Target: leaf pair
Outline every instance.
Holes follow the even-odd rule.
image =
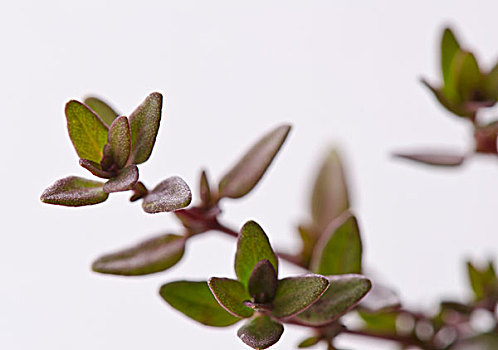
[[[249,221],[243,227],[239,235],[235,260],[235,269],[237,280],[225,278],[212,278],[208,281],[208,285],[216,301],[221,305],[216,313],[220,318],[227,312],[238,320],[245,318],[252,318],[238,330],[238,336],[248,345],[257,349],[265,349],[278,341],[283,331],[283,327],[279,320],[284,321],[310,307],[325,291],[329,284],[328,280],[322,276],[316,275],[308,275],[278,280],[278,261],[265,233],[257,223]],[[188,316],[206,325],[206,316],[200,316],[200,311],[206,303],[212,304],[212,299],[206,296],[203,303],[184,303],[171,292],[172,285],[178,286],[178,282],[174,282],[161,287],[161,296],[171,305]],[[181,282],[185,288],[196,288],[196,282],[185,283]],[[218,322],[209,325],[218,326],[224,325]]]

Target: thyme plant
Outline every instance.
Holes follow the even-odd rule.
[[[326,155],[316,177],[310,201],[310,220],[301,224],[296,231],[302,243],[300,250],[295,252],[276,252],[264,230],[255,220],[244,223],[239,230],[227,226],[220,218],[222,201],[241,198],[253,190],[263,177],[288,137],[291,127],[288,123],[277,126],[263,135],[217,183],[210,181],[205,170],[200,171],[196,205],[191,205],[192,195],[189,186],[179,177],[168,177],[150,190],[139,178],[138,165],[148,160],[153,149],[161,118],[162,95],[154,91],[127,118],[119,114],[102,100],[96,97],[87,98],[83,102],[69,101],[65,109],[69,136],[79,157],[79,164],[102,181],[70,176],[57,181],[43,192],[40,199],[45,203],[75,207],[102,203],[113,192],[130,191],[130,201],[141,201],[143,210],[152,214],[171,212],[178,218],[181,227],[176,234],[162,235],[100,257],[92,265],[93,271],[104,274],[136,276],[162,272],[172,267],[183,258],[186,245],[191,238],[213,230],[237,239],[234,267],[237,280],[215,276],[202,281],[180,280],[161,285],[159,294],[171,307],[203,325],[215,327],[226,327],[241,322],[236,335],[248,346],[255,349],[265,349],[279,341],[286,323],[307,328],[311,334],[297,346],[304,349],[321,343],[328,349],[336,349],[336,337],[341,334],[382,339],[397,343],[403,349],[498,349],[497,303],[498,299],[498,278],[492,260],[484,267],[467,262],[469,279],[474,298],[466,303],[442,300],[439,309],[431,313],[406,308],[391,289],[376,282],[374,277],[364,275],[362,238],[356,216],[351,210],[346,178],[339,155],[334,149]],[[437,89],[425,82],[445,109],[473,124],[476,143],[475,153],[496,153],[497,123],[481,124],[478,113],[481,109],[494,105],[498,98],[498,65],[483,73],[472,53],[462,48],[450,30],[445,29],[441,45],[441,62],[443,85]],[[464,155],[413,153],[399,156],[428,164],[454,166],[463,163]],[[282,259],[303,269],[303,275],[278,278],[279,264]],[[476,315],[491,319],[488,329],[475,328],[472,321]],[[348,314],[356,314],[362,322],[352,324],[343,317]]]

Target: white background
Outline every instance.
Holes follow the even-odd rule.
[[[234,240],[213,233],[190,241],[185,259],[171,271],[153,276],[132,279],[92,274],[88,265],[99,255],[162,232],[176,232],[178,225],[170,214],[146,215],[137,204],[127,203],[128,194],[116,194],[99,206],[76,209],[44,205],[38,199],[43,189],[57,179],[71,174],[91,177],[80,167],[66,132],[63,108],[66,101],[91,93],[106,97],[126,115],[152,90],[165,93],[164,115],[155,149],[149,162],[140,168],[142,180],[151,186],[174,173],[183,176],[196,192],[199,169],[206,166],[212,179],[216,179],[259,134],[287,120],[295,126],[280,156],[258,188],[244,200],[224,202],[225,220],[239,228],[247,219],[255,219],[264,227],[275,247],[288,250],[298,246],[295,224],[308,218],[309,183],[328,146],[339,146],[347,162],[355,209],[363,229],[366,262],[377,275],[397,289],[407,302],[431,310],[439,297],[468,298],[463,259],[483,259],[497,256],[498,161],[492,157],[476,157],[459,169],[434,169],[393,159],[389,154],[396,150],[419,146],[467,150],[471,145],[470,126],[441,109],[418,80],[422,76],[438,81],[438,44],[442,26],[452,24],[463,43],[475,50],[487,67],[498,57],[497,1],[287,1],[78,1],[55,1],[3,1],[0,6],[1,193],[0,274],[0,349],[244,349],[233,328],[221,330],[201,327],[169,307],[157,295],[158,286],[167,281],[233,275]],[[307,332],[289,326],[275,349],[292,349]],[[356,349],[374,349],[377,343],[342,342]],[[283,275],[298,272],[284,264]],[[377,349],[388,349],[388,345],[380,343]]]

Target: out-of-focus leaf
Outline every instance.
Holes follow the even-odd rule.
[[[67,126],[70,138],[79,157],[85,159],[99,163],[103,154],[103,148],[107,141],[107,136],[108,128],[100,118],[96,114],[83,104],[75,100],[71,100],[66,104],[65,111],[67,122]]]
[[[444,84],[447,85],[448,83],[448,77],[451,63],[456,53],[460,48],[460,46],[458,42],[450,28],[445,28],[442,38],[441,43],[441,67],[443,78]]]
[[[112,174],[102,169],[101,165],[98,163],[88,160],[84,159],[80,159],[79,162],[80,166],[90,171],[95,176],[108,179],[108,178],[112,177]]]
[[[226,278],[219,278],[213,277],[208,282],[209,288],[221,306],[234,315],[242,318],[246,318],[252,316],[254,312],[252,309],[244,305],[244,301],[249,301],[250,297],[246,289],[239,281]]]
[[[127,117],[122,116],[115,119],[111,125],[108,134],[108,144],[110,148],[110,152],[112,156],[114,162],[120,169],[125,167],[130,154],[131,146],[131,136],[129,123]]]
[[[273,303],[273,307],[272,314],[278,318],[287,318],[301,312],[317,301],[326,290],[329,285],[329,281],[325,277],[317,275],[307,275],[295,277],[286,278],[279,281],[275,297]]]
[[[458,116],[464,117],[468,117],[472,115],[472,112],[467,110],[463,108],[460,102],[456,103],[452,102],[446,95],[442,90],[436,88],[429,84],[426,80],[422,79],[422,83],[432,92],[437,99],[439,103],[449,111],[454,114]]]
[[[399,314],[395,311],[390,311],[370,312],[363,310],[358,310],[358,314],[365,323],[365,328],[371,331],[376,332],[380,334],[396,334],[396,321]]]
[[[103,188],[104,192],[108,193],[124,191],[130,190],[135,184],[138,180],[139,176],[138,169],[136,165],[131,165],[123,169],[122,169],[118,176],[112,178],[104,184]]]
[[[311,261],[312,255],[317,239],[314,233],[310,228],[303,226],[299,226],[298,231],[301,239],[302,245],[300,256],[302,261],[305,266],[309,266]]]
[[[492,260],[490,261],[487,267],[483,269],[479,269],[474,266],[471,262],[467,262],[468,275],[471,286],[475,296],[475,300],[481,300],[487,297],[492,296],[498,299],[498,278],[495,271]]]
[[[148,96],[142,104],[136,108],[134,112],[129,117],[129,121],[131,132],[131,163],[136,164],[142,163],[148,160],[154,146],[160,123],[161,118],[162,100],[162,94],[155,92]]]
[[[329,324],[333,322],[346,313],[355,307],[371,288],[371,283],[369,279],[361,275],[349,274],[351,275],[327,276],[330,284],[326,292],[322,295],[320,299],[303,312],[295,316],[300,323],[311,326],[321,326]]]
[[[103,202],[108,198],[108,194],[103,191],[103,183],[74,176],[70,176],[57,181],[43,192],[40,198],[42,202],[52,204],[67,206],[81,206],[97,204]]]
[[[249,346],[255,349],[265,349],[278,342],[283,332],[283,325],[274,321],[269,317],[265,315],[258,315],[249,321],[238,330],[237,334],[242,341]]]
[[[174,176],[167,179],[158,184],[154,189],[147,194],[143,200],[142,206],[144,211],[148,213],[154,213],[174,211],[185,207],[189,205],[192,197],[190,189],[181,177]]]
[[[284,142],[291,128],[290,125],[284,124],[274,129],[258,141],[243,157],[219,182],[219,197],[239,198],[245,195],[255,187],[264,174]]]
[[[171,234],[166,234],[144,241],[137,245],[98,258],[92,265],[93,271],[106,274],[122,275],[127,276],[134,276],[150,274],[160,272],[170,268],[180,261],[184,253],[185,245],[185,237]]]
[[[207,206],[211,203],[211,191],[206,171],[204,169],[201,174],[200,181],[200,195],[202,203]]]
[[[236,323],[241,319],[234,316],[221,307],[214,297],[205,281],[200,282],[186,281],[177,281],[163,285],[160,290],[161,297],[173,307],[187,316],[205,325],[217,327],[226,327]]]
[[[118,115],[118,113],[104,101],[96,97],[89,97],[84,99],[84,103],[92,109],[109,127]]]
[[[311,270],[316,273],[323,275],[332,275],[354,273],[361,273],[362,267],[362,245],[359,228],[355,216],[348,211],[333,221],[325,231],[315,248],[311,265]]]
[[[263,229],[254,221],[248,221],[242,228],[238,238],[237,247],[234,266],[236,274],[240,282],[247,288],[250,276],[254,268],[259,261],[266,259],[270,261],[278,276],[278,260]]]
[[[307,348],[316,345],[322,338],[318,336],[314,336],[304,339],[298,346],[298,348]]]
[[[274,299],[276,292],[278,283],[276,271],[270,261],[265,259],[257,263],[250,276],[248,284],[249,293],[254,299],[256,303],[264,304],[269,303]]]
[[[377,282],[372,286],[372,288],[365,298],[361,301],[360,306],[370,311],[376,311],[388,309],[393,309],[401,307],[401,302],[397,293],[391,289]]]
[[[345,176],[340,158],[336,150],[331,150],[321,166],[314,184],[311,201],[311,208],[313,220],[320,230],[325,229],[330,222],[342,213],[349,208],[349,198]]]
[[[498,100],[498,62],[489,72],[484,78],[485,79],[485,83],[486,94],[488,98],[494,101]]]
[[[494,350],[498,349],[498,335],[496,332],[494,333],[481,334],[463,342],[458,344],[450,349],[454,350]]]
[[[465,156],[460,154],[445,153],[439,152],[415,152],[411,153],[395,153],[394,156],[401,158],[410,160],[429,165],[444,166],[452,167],[461,165],[465,161]]]
[[[471,101],[476,99],[476,91],[481,90],[481,86],[483,79],[482,74],[480,71],[476,58],[472,53],[459,51],[453,61],[453,63],[457,64],[457,67],[452,67],[451,69],[459,70],[459,72],[454,72],[455,75],[458,74],[457,81],[457,85],[458,91],[463,101]],[[458,56],[459,54],[463,56],[460,59]],[[457,61],[461,60],[461,62]]]

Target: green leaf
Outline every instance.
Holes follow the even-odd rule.
[[[154,189],[147,194],[143,200],[142,206],[144,211],[148,213],[154,213],[174,211],[185,207],[189,205],[192,197],[190,189],[181,177],[174,176],[167,179],[158,184]]]
[[[465,156],[460,154],[449,153],[435,152],[415,152],[413,153],[395,153],[394,156],[429,165],[452,167],[461,165],[465,161]]]
[[[498,100],[498,63],[496,63],[494,67],[484,76],[485,81],[484,85],[485,83],[486,96],[491,100],[495,102]]]
[[[303,226],[299,226],[298,229],[299,235],[301,239],[302,245],[300,256],[301,260],[307,268],[309,266],[312,257],[312,255],[317,239],[316,235],[312,229],[308,227]]]
[[[333,322],[356,306],[364,296],[368,293],[372,286],[370,280],[363,276],[351,274],[352,275],[327,276],[330,284],[326,292],[322,295],[320,299],[303,312],[297,315],[296,319],[303,324],[316,327],[326,325]]]
[[[239,198],[245,195],[253,189],[262,177],[280,149],[286,138],[291,128],[290,125],[284,124],[274,129],[258,141],[243,157],[221,180],[219,184],[219,197]]]
[[[396,334],[396,321],[398,317],[398,311],[390,311],[370,312],[363,310],[359,310],[358,314],[365,323],[365,328],[371,331],[381,334]]]
[[[452,113],[458,116],[464,117],[468,117],[472,115],[472,111],[467,110],[461,105],[461,101],[457,101],[457,103],[453,103],[447,96],[446,89],[444,89],[445,91],[436,88],[432,86],[426,81],[422,79],[422,83],[432,92],[442,106]]]
[[[110,152],[113,160],[117,167],[120,169],[124,168],[128,160],[130,154],[131,148],[131,135],[129,123],[126,117],[122,116],[115,119],[110,128],[108,134],[108,144],[110,148]]]
[[[89,97],[84,99],[84,103],[94,111],[109,127],[118,115],[116,111],[104,101],[96,97]]]
[[[441,67],[443,78],[444,84],[447,85],[448,83],[448,79],[451,63],[455,55],[459,50],[460,46],[458,42],[450,28],[445,28],[442,38],[441,43]]]
[[[138,169],[136,165],[130,165],[120,171],[119,175],[111,179],[104,184],[103,188],[104,192],[108,193],[115,192],[126,191],[132,189],[137,182],[139,177]]]
[[[304,310],[309,307],[320,298],[320,297],[326,290],[329,285],[328,281],[325,277],[317,275],[307,275],[295,277],[287,278],[278,281],[278,285],[275,297],[273,303],[273,307],[272,314],[278,318],[286,318],[294,315]]]
[[[477,301],[484,299],[490,296],[498,297],[498,278],[495,271],[492,260],[491,260],[486,268],[480,269],[476,268],[471,262],[467,262],[468,275],[471,286]]]
[[[148,160],[154,146],[160,123],[162,106],[162,94],[155,92],[148,96],[142,104],[136,108],[134,112],[129,116],[129,120],[131,132],[131,162],[134,164],[139,164]]]
[[[306,348],[311,347],[317,344],[322,338],[318,336],[315,336],[304,339],[298,346],[298,348]]]
[[[264,259],[257,263],[252,272],[249,279],[248,286],[249,291],[250,295],[254,298],[255,303],[264,304],[270,303],[274,299],[276,292],[278,283],[277,276],[276,272],[273,266],[269,260]]]
[[[266,259],[272,263],[272,264],[278,276],[278,260],[263,229],[254,221],[248,221],[242,228],[238,238],[236,255],[235,258],[235,271],[239,281],[247,288],[250,276],[254,268],[259,261]]]
[[[320,230],[325,229],[332,220],[349,208],[349,198],[345,176],[340,158],[336,150],[331,150],[323,162],[315,181],[312,194],[311,203],[312,219]]]
[[[450,348],[453,350],[494,350],[498,349],[498,334],[495,332],[493,333],[480,334],[476,336],[464,341],[457,344],[453,347]]]
[[[274,321],[269,317],[265,315],[258,315],[249,321],[238,330],[237,335],[247,345],[255,349],[265,349],[275,344],[280,338],[283,332],[283,325]]]
[[[472,53],[460,51],[455,58],[454,61],[457,67],[451,67],[456,70],[453,74],[457,75],[457,88],[462,100],[467,101],[477,100],[476,92],[481,89],[481,85],[483,81],[483,77],[475,57]],[[462,56],[459,63],[457,59],[460,52]]]
[[[199,184],[200,190],[200,197],[202,202],[205,206],[209,206],[211,203],[211,191],[206,171],[204,170],[203,169],[201,174],[200,181],[200,186]]]
[[[67,206],[80,206],[91,205],[103,202],[108,198],[108,194],[102,191],[103,183],[74,176],[70,176],[57,181],[43,192],[40,198],[42,202],[52,204]]]
[[[362,267],[362,244],[359,229],[356,218],[350,212],[346,212],[332,222],[323,235],[315,248],[311,265],[311,270],[316,273],[323,275],[330,275],[354,273],[361,273]]]
[[[80,166],[81,166],[91,172],[95,176],[103,178],[108,179],[112,177],[111,173],[104,170],[102,168],[101,164],[88,160],[84,159],[80,159],[79,162]]]
[[[132,247],[99,257],[92,265],[92,270],[99,273],[130,276],[134,276],[150,274],[160,272],[170,268],[180,261],[184,253],[186,237],[171,234],[167,234],[152,238]]]
[[[103,154],[103,148],[106,143],[108,128],[101,119],[83,104],[75,100],[71,100],[66,104],[65,111],[67,122],[67,126],[70,138],[79,157],[85,159],[99,163]]]
[[[201,282],[185,281],[178,281],[164,284],[160,290],[160,294],[163,299],[174,308],[181,312],[192,319],[205,325],[217,327],[226,327],[236,323],[241,319],[234,316],[221,307],[214,297],[205,281]]]
[[[245,318],[252,316],[254,312],[254,310],[244,305],[244,301],[249,301],[250,297],[246,289],[239,281],[226,278],[219,278],[213,277],[208,282],[209,288],[220,305],[233,315],[238,317]]]

